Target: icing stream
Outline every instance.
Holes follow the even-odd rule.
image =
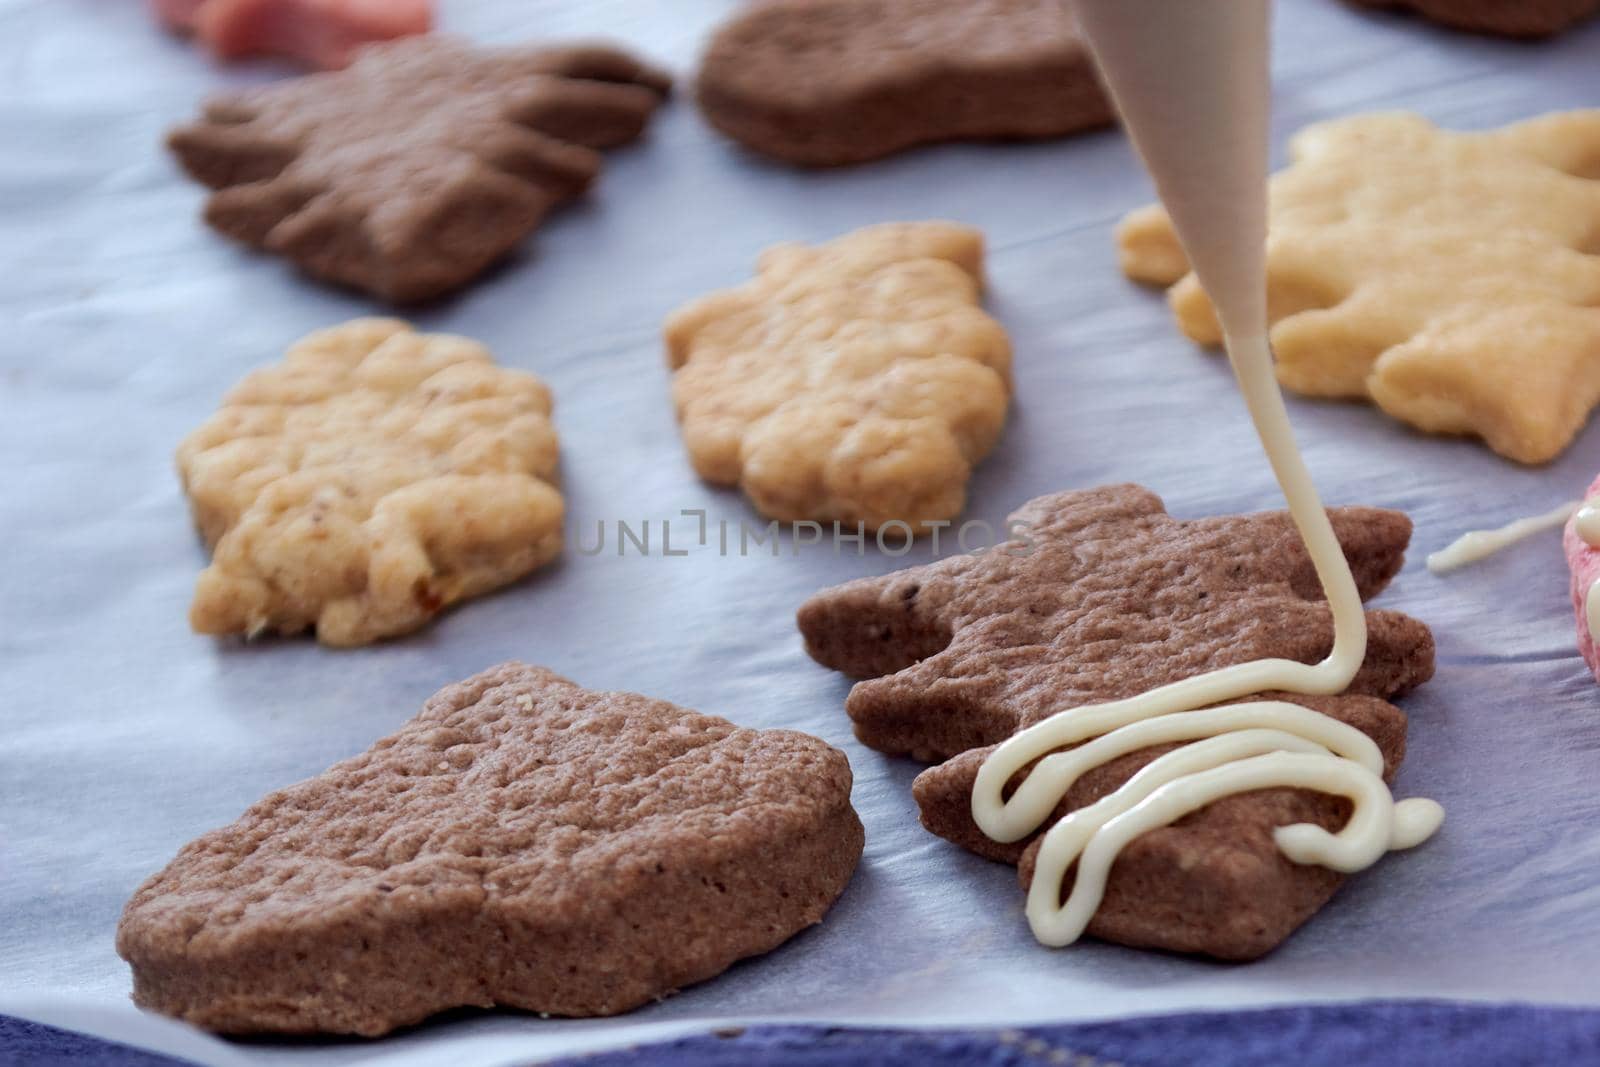
[[[1367,638],[1364,613],[1355,580],[1293,438],[1267,341],[1265,295],[1267,0],[1076,0],[1079,18],[1127,128],[1158,187],[1190,262],[1219,313],[1235,378],[1333,613],[1335,640],[1330,656],[1314,666],[1280,658],[1249,662],[1179,681],[1126,700],[1064,711],[1006,740],[984,761],[974,786],[971,811],[979,828],[997,842],[1017,841],[1041,827],[1080,774],[1122,754],[1173,741],[1192,742],[1153,761],[1113,793],[1057,822],[1042,838],[1026,914],[1037,938],[1050,946],[1070,943],[1082,933],[1099,904],[1113,860],[1129,841],[1227,795],[1287,785],[1346,796],[1354,803],[1351,818],[1336,834],[1309,823],[1279,827],[1274,840],[1290,860],[1346,871],[1362,870],[1389,849],[1408,848],[1429,837],[1443,820],[1442,808],[1430,799],[1395,802],[1381,776],[1383,761],[1376,745],[1358,729],[1283,701],[1258,701],[1195,711],[1266,690],[1332,695],[1345,690],[1364,660]],[[1009,798],[1006,784],[1037,759],[1038,763]],[[1078,869],[1066,902],[1060,901],[1066,875],[1075,862]]]

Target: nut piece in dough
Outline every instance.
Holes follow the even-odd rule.
[[[450,1008],[502,1006],[569,1016],[615,1015],[716,975],[740,959],[769,951],[822,918],[845,888],[863,851],[863,828],[850,804],[851,771],[843,753],[816,738],[791,730],[754,730],[639,694],[587,690],[541,668],[508,662],[436,693],[412,720],[365,752],[260,800],[230,825],[199,836],[132,895],[117,930],[117,951],[132,964],[136,1004],[226,1033],[348,1033],[377,1036]]]
[[[486,348],[464,337],[415,333],[401,320],[359,319],[309,335],[291,348],[282,363],[253,372],[227,395],[220,410],[181,443],[176,463],[198,527],[214,558],[199,579],[189,618],[196,631],[211,634],[295,633],[314,625],[320,641],[330,645],[358,645],[416,630],[448,605],[513,582],[557,556],[562,544],[563,500],[556,488],[558,449],[548,389],[533,375],[495,367]]]
[[[1479,435],[1496,453],[1524,463],[1548,462],[1570,444],[1600,399],[1600,109],[1550,114],[1496,130],[1466,134],[1440,130],[1418,115],[1374,114],[1313,125],[1291,141],[1292,165],[1272,179],[1268,253],[1269,314],[1280,382],[1295,392],[1322,397],[1370,397],[1382,410],[1426,432]],[[1173,286],[1168,296],[1183,331],[1201,344],[1220,345],[1221,333],[1212,307],[1189,269],[1165,212],[1154,205],[1127,216],[1118,233],[1123,269],[1136,281]]]
[[[739,485],[762,513],[774,519],[859,522],[874,530],[896,519],[922,534],[921,523],[951,519],[962,511],[970,468],[993,448],[1004,423],[1009,397],[1010,343],[1002,327],[980,308],[983,244],[979,231],[949,222],[921,222],[871,226],[818,246],[779,245],[762,254],[754,281],[708,295],[676,311],[664,326],[675,403],[690,457],[699,476],[716,484]]]

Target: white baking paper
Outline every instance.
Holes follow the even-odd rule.
[[[215,1062],[503,1063],[733,1021],[806,1019],[919,1025],[1000,1024],[1361,996],[1434,996],[1600,1003],[1600,692],[1578,658],[1557,537],[1548,533],[1447,579],[1428,575],[1421,558],[1467,528],[1497,525],[1578,495],[1600,467],[1600,426],[1543,469],[1518,468],[1470,441],[1421,437],[1365,405],[1290,400],[1297,429],[1327,500],[1403,507],[1418,524],[1410,563],[1380,603],[1428,621],[1438,640],[1438,677],[1406,702],[1413,728],[1398,793],[1436,797],[1450,813],[1438,838],[1359,877],[1281,950],[1252,966],[1227,966],[1096,944],[1048,952],[1029,937],[1013,870],[971,857],[920,829],[907,787],[918,768],[857,745],[841,707],[848,683],[805,657],[791,616],[818,587],[925,558],[813,546],[776,558],[694,545],[682,509],[705,508],[712,524],[755,519],[742,498],[694,479],[674,425],[658,329],[670,309],[710,289],[745,281],[761,248],[784,239],[819,240],[879,220],[947,217],[982,226],[990,239],[991,306],[1015,340],[1017,401],[1002,444],[973,479],[970,516],[997,524],[1014,505],[1046,491],[1133,479],[1159,490],[1175,513],[1190,515],[1280,506],[1223,361],[1180,337],[1159,295],[1126,282],[1116,269],[1111,226],[1152,194],[1124,138],[1110,131],[1043,146],[945,146],[838,172],[802,173],[751,159],[715,135],[680,94],[641,145],[613,153],[593,198],[550,221],[514,263],[416,319],[421,327],[469,334],[554,387],[572,539],[592,546],[596,522],[652,522],[653,555],[577,554],[519,586],[459,608],[413,639],[337,652],[308,641],[218,642],[191,634],[184,616],[202,554],[171,467],[174,447],[236,380],[309,330],[384,309],[223,241],[198,221],[202,194],[163,152],[160,136],[211,88],[282,75],[270,63],[223,71],[157,28],[136,0],[0,0],[0,527],[4,532],[0,593],[0,1008]],[[790,726],[820,735],[849,753],[869,843],[855,880],[825,923],[768,956],[626,1018],[576,1023],[507,1013],[455,1017],[377,1043],[225,1043],[136,1012],[112,936],[123,901],[188,839],[230,820],[264,792],[313,774],[398,727],[436,688],[511,657],[547,665],[587,685],[641,691],[757,727]],[[1551,43],[1519,44],[1467,36],[1322,0],[1285,0],[1278,13],[1275,129],[1279,139],[1311,119],[1403,107],[1461,127],[1491,126],[1555,108],[1600,105],[1600,23]],[[707,0],[467,0],[443,4],[442,25],[487,42],[608,34],[686,74],[707,31],[731,6]],[[689,555],[659,554],[662,520]]]

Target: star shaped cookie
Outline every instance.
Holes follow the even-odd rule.
[[[1000,324],[980,309],[983,237],[973,228],[940,222],[874,225],[815,247],[781,244],[762,254],[755,281],[699,299],[673,313],[664,328],[676,408],[691,461],[705,481],[741,487],[763,514],[775,519],[863,523],[869,531],[899,521],[919,535],[925,522],[947,520],[960,513],[971,468],[992,449],[1004,424],[1009,398],[1010,343]]]
[[[1159,685],[1238,663],[1271,657],[1316,663],[1332,649],[1332,623],[1309,558],[1286,512],[1181,520],[1168,516],[1157,496],[1137,486],[1116,486],[1036,498],[1012,515],[1024,536],[980,555],[963,555],[822,591],[803,604],[797,618],[809,652],[819,662],[859,679],[845,705],[861,741],[880,751],[940,763],[917,777],[914,790],[925,827],[993,860],[1025,861],[1032,838],[1008,844],[993,842],[972,822],[971,791],[979,766],[998,742],[1062,710],[1136,695]],[[1279,853],[1270,833],[1274,827],[1304,820],[1337,829],[1349,808],[1344,800],[1301,790],[1275,789],[1231,796],[1129,844],[1113,867],[1107,895],[1088,931],[1109,941],[1247,959],[1274,947],[1324,903],[1342,880],[1333,870],[1293,864]],[[1405,715],[1387,701],[1431,677],[1434,649],[1428,628],[1405,615],[1368,611],[1369,642],[1364,665],[1344,695],[1312,697],[1274,694],[1358,727],[1378,742],[1391,775],[1404,752]],[[1364,599],[1380,591],[1400,568],[1411,524],[1397,512],[1356,507],[1329,512]],[[1055,818],[1103,797],[1173,745],[1134,752],[1081,777]]]
[[[1415,114],[1374,114],[1309,126],[1291,141],[1292,165],[1272,179],[1268,253],[1269,314],[1280,382],[1293,391],[1323,397],[1367,397],[1388,413],[1426,432],[1477,435],[1502,456],[1529,464],[1550,461],[1570,443],[1600,399],[1600,115],[1600,109],[1552,114],[1496,130],[1468,133],[1443,131]],[[1188,267],[1169,220],[1158,206],[1130,214],[1118,232],[1123,268],[1135,280],[1173,286],[1168,296],[1183,331],[1201,344],[1220,345],[1221,334],[1213,309]]]
[[[639,135],[668,90],[670,79],[623,52],[601,47],[478,49],[455,39],[430,35],[367,47],[348,68],[215,97],[206,104],[201,121],[172,130],[167,143],[189,174],[215,190],[204,209],[207,223],[229,237],[288,258],[310,274],[398,302],[430,299],[466,284],[521,242],[555,206],[582,194],[600,173],[599,149],[625,144]]]

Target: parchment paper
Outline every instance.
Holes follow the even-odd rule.
[[[503,362],[542,374],[556,395],[572,541],[649,519],[657,531],[652,556],[579,555],[504,593],[465,605],[412,639],[338,653],[304,640],[222,643],[189,633],[184,613],[203,557],[170,465],[174,447],[234,381],[309,330],[382,309],[222,241],[197,220],[202,195],[161,151],[160,134],[216,86],[282,75],[269,63],[224,72],[156,28],[134,0],[0,0],[0,331],[3,725],[0,741],[0,1008],[222,1062],[500,1063],[734,1020],[807,1019],[935,1025],[992,1024],[1328,998],[1438,996],[1600,1003],[1600,692],[1576,655],[1558,539],[1548,534],[1447,580],[1428,575],[1421,558],[1467,528],[1498,524],[1578,495],[1600,465],[1600,425],[1546,469],[1519,469],[1472,442],[1421,437],[1364,405],[1290,401],[1298,431],[1327,500],[1403,507],[1418,523],[1411,561],[1381,603],[1422,617],[1438,638],[1438,677],[1405,703],[1413,726],[1398,793],[1437,797],[1450,814],[1438,839],[1360,876],[1281,950],[1253,966],[1224,966],[1092,943],[1047,952],[1029,937],[1013,870],[971,857],[921,830],[907,788],[918,767],[857,745],[841,706],[848,684],[804,656],[791,613],[817,587],[922,559],[813,546],[775,558],[694,546],[681,509],[706,508],[712,523],[755,519],[739,494],[705,488],[691,475],[674,424],[657,330],[664,315],[687,298],[747,279],[759,249],[783,239],[819,240],[879,220],[948,217],[983,226],[991,242],[992,307],[1016,342],[1017,401],[1002,444],[973,480],[970,515],[995,523],[1025,498],[1061,488],[1137,479],[1186,515],[1280,506],[1223,361],[1182,339],[1159,296],[1124,281],[1115,267],[1111,225],[1151,191],[1124,138],[1112,131],[1045,146],[942,147],[835,173],[801,173],[757,162],[720,140],[680,96],[641,146],[613,153],[595,196],[549,223],[518,261],[416,321],[485,340]],[[621,1020],[571,1023],[507,1013],[457,1016],[378,1043],[226,1044],[135,1012],[112,935],[124,899],[187,840],[230,819],[265,792],[315,773],[397,727],[439,686],[511,657],[548,665],[587,685],[638,690],[759,727],[790,726],[820,735],[849,753],[869,845],[856,879],[825,923],[764,958]],[[1600,104],[1600,24],[1545,45],[1458,36],[1413,20],[1357,13],[1329,0],[1285,0],[1278,13],[1275,126],[1279,140],[1307,121],[1371,109],[1410,108],[1462,128],[1500,124],[1549,109]],[[697,0],[445,2],[442,25],[486,42],[607,33],[684,72],[726,4]],[[672,519],[686,558],[659,555],[661,520]]]

